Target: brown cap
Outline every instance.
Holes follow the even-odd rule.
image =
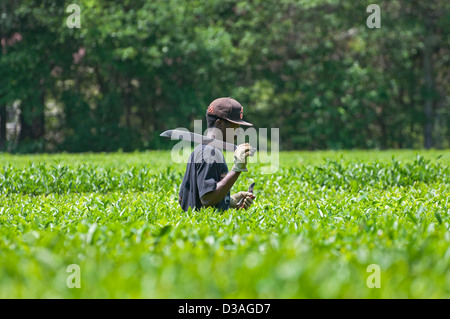
[[[243,108],[241,104],[237,101],[229,97],[223,97],[215,100],[210,104],[207,110],[207,114],[214,115],[220,118],[236,124],[249,126],[253,126],[253,124],[243,121]]]

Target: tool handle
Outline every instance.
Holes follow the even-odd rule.
[[[243,209],[244,205],[244,203],[245,197],[241,200],[242,204],[240,204],[239,203],[240,207],[239,209]],[[252,183],[252,184],[249,188],[249,192],[252,193],[253,193],[254,183]],[[248,196],[253,199],[256,197],[253,195]]]

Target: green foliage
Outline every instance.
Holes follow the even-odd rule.
[[[105,193],[113,191],[168,191],[160,188],[169,184],[158,184],[159,180],[171,181],[172,186],[182,180],[182,173],[170,166],[163,170],[155,170],[155,164],[123,169],[111,168],[105,168],[101,165],[94,165],[84,164],[74,167],[58,164],[47,165],[43,163],[38,164],[32,163],[26,168],[15,168],[11,165],[5,166],[0,170],[0,194],[20,193],[33,195],[54,193],[59,194],[64,194],[88,192],[98,192]],[[278,173],[277,182],[284,184],[295,183],[305,183],[311,187],[322,189],[323,186],[331,188],[355,188],[359,189],[376,188],[384,188],[396,186],[411,186],[419,182],[429,183],[439,181],[448,182],[449,168],[438,163],[432,163],[419,155],[413,162],[402,165],[400,161],[393,159],[391,163],[376,162],[372,163],[353,163],[345,164],[341,161],[329,160],[323,165],[300,167],[281,168]]]
[[[168,147],[158,136],[162,130],[177,127],[192,127],[194,119],[203,119],[207,105],[218,96],[232,96],[243,103],[246,118],[258,127],[281,127],[282,147],[286,149],[419,148],[431,133],[435,147],[449,148],[450,132],[448,61],[449,49],[448,24],[450,13],[448,1],[440,0],[422,2],[381,1],[381,29],[369,29],[366,25],[368,1],[246,1],[237,0],[189,1],[172,0],[128,1],[81,0],[81,29],[66,27],[68,1],[6,1],[1,5],[0,36],[3,42],[0,58],[0,109],[10,108],[19,101],[21,130],[18,143],[10,143],[9,151],[23,152],[46,151],[127,151]],[[431,53],[431,75],[424,71],[425,51]],[[431,117],[425,115],[424,104],[431,105]],[[425,133],[425,128],[431,123],[433,131]]]
[[[449,151],[388,152],[281,152],[279,172],[272,175],[259,174],[262,164],[254,163],[235,185],[232,192],[246,189],[255,180],[255,203],[248,211],[232,210],[220,213],[211,209],[183,212],[178,205],[177,194],[185,168],[184,164],[167,163],[168,152],[161,152],[70,155],[1,156],[0,180],[0,298],[39,298],[448,298],[450,294],[450,268]],[[367,288],[366,283],[369,264],[379,264],[381,271],[381,288]],[[81,288],[68,288],[66,284],[69,264],[79,264],[81,271]]]

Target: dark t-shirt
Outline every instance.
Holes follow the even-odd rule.
[[[201,197],[206,194],[216,189],[217,184],[228,172],[228,168],[226,164],[224,156],[221,150],[208,145],[204,145],[200,144],[195,148],[188,161],[185,174],[179,191],[180,203],[183,210],[187,211],[190,206],[193,209],[199,209],[203,206],[201,202]],[[230,197],[230,191],[215,207],[221,210],[225,210],[229,209]]]

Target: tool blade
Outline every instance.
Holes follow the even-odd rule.
[[[253,193],[254,188],[255,184],[255,182],[253,182],[249,187],[248,192]]]
[[[236,150],[237,146],[233,144],[222,141],[205,136],[184,130],[178,129],[168,130],[160,134],[161,137],[165,137],[170,138],[173,140],[183,140],[200,144],[209,145],[223,150],[230,151],[234,152]],[[252,156],[256,152],[256,148],[252,148]]]

